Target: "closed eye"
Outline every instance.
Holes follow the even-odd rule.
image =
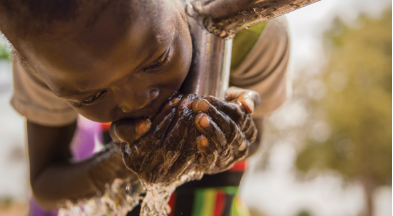
[[[167,61],[169,56],[170,50],[170,46],[160,57],[149,66],[143,69],[144,71],[157,69],[158,68],[165,64]]]
[[[76,107],[80,107],[85,105],[89,105],[94,103],[104,96],[107,91],[105,90],[104,90],[88,98],[81,102],[78,102],[74,101],[75,108]]]

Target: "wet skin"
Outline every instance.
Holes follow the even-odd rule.
[[[15,39],[15,46],[34,70],[42,77],[44,81],[55,94],[64,99],[79,113],[91,120],[101,122],[110,122],[125,118],[131,118],[146,117],[154,115],[160,107],[173,93],[179,89],[186,76],[190,66],[192,51],[191,39],[185,17],[184,11],[179,4],[174,4],[169,1],[159,6],[165,12],[154,15],[142,10],[134,10],[129,22],[124,23],[121,17],[117,18],[118,5],[114,4],[105,9],[96,22],[89,30],[83,30],[86,26],[73,23],[63,25],[55,31],[64,32],[65,36],[45,36],[29,37],[28,40]],[[157,16],[151,20],[149,16]]]
[[[204,112],[206,116],[191,108],[197,98],[191,98],[187,106],[176,107],[176,102],[172,105],[174,109],[165,108],[155,115],[171,95],[179,89],[187,74],[191,61],[192,47],[184,12],[181,6],[170,1],[159,1],[162,14],[154,10],[150,13],[138,7],[133,8],[128,22],[124,22],[124,16],[119,16],[119,5],[111,4],[102,11],[94,24],[86,28],[85,22],[93,12],[87,5],[79,20],[54,26],[50,31],[41,35],[29,34],[19,37],[11,22],[0,26],[3,32],[26,62],[26,67],[30,67],[39,74],[47,85],[55,94],[64,99],[79,113],[92,120],[101,122],[118,121],[126,121],[128,130],[136,129],[132,125],[147,117],[151,118],[152,128],[157,128],[158,122],[163,122],[169,111],[177,114],[171,121],[186,127],[170,127],[170,133],[162,134],[152,134],[147,128],[147,124],[136,127],[145,132],[133,137],[122,137],[129,146],[141,144],[143,140],[160,141],[151,137],[160,135],[172,144],[181,143],[183,130],[187,131],[187,140],[191,144],[186,148],[168,145],[160,149],[160,153],[179,149],[184,156],[179,156],[169,171],[161,179],[150,172],[159,169],[153,163],[163,162],[165,157],[148,164],[141,164],[143,159],[134,165],[129,163],[136,160],[132,157],[126,162],[127,166],[143,178],[151,182],[171,180],[184,171],[184,164],[192,161],[188,156],[194,157],[199,169],[212,173],[227,169],[235,159],[244,158],[243,142],[252,141],[253,136],[245,135],[251,128],[244,127],[240,117],[225,112],[225,106],[220,106],[216,103],[211,104],[227,115],[214,115],[211,108]],[[70,162],[71,156],[69,146],[76,124],[59,127],[49,127],[27,122],[31,183],[34,195],[40,205],[46,208],[55,208],[66,199],[76,199],[91,196],[104,189],[104,184],[112,182],[115,178],[127,176],[131,174],[125,167],[118,153],[111,147],[89,159],[76,163]],[[233,158],[229,160],[216,156],[226,150],[230,151]],[[146,154],[153,153],[152,144],[142,146]],[[237,140],[227,138],[234,133],[244,138]],[[203,125],[213,125],[212,127],[198,128],[199,121]],[[253,105],[248,106],[243,103],[244,110],[252,110]],[[232,129],[219,128],[221,123]],[[218,168],[208,167],[207,164],[215,164]],[[239,126],[233,127],[233,123]]]
[[[121,120],[111,124],[111,134],[119,148],[126,166],[135,173],[144,181],[148,183],[171,183],[187,172],[196,170],[211,174],[222,172],[230,168],[235,162],[243,159],[248,156],[250,144],[256,140],[257,130],[250,116],[246,110],[251,108],[249,112],[253,110],[243,99],[243,103],[236,99],[229,102],[225,102],[211,96],[199,97],[195,95],[179,96],[170,100],[156,116],[149,120]]]
[[[162,105],[181,85],[188,72],[192,53],[192,46],[183,8],[173,0],[164,0],[160,1],[144,1],[139,5],[132,1],[128,8],[116,1],[111,1],[100,14],[95,22],[86,27],[86,23],[94,12],[94,5],[85,5],[81,10],[81,14],[77,19],[67,23],[56,23],[41,34],[29,32],[22,37],[18,29],[13,28],[16,20],[0,20],[0,28],[19,54],[13,57],[21,57],[25,67],[29,67],[38,74],[54,93],[65,100],[77,111],[89,119],[101,122],[115,121],[119,119],[144,117],[154,115]],[[95,195],[98,191],[102,191],[105,183],[110,183],[116,178],[133,174],[124,165],[120,155],[112,147],[82,162],[73,163],[69,145],[75,129],[75,123],[58,127],[44,126],[27,121],[30,168],[30,180],[34,197],[42,207],[49,209],[56,208],[67,199],[75,200]],[[160,5],[156,8],[150,7],[153,3]]]

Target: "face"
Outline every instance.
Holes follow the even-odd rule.
[[[159,12],[153,8],[147,9],[136,8],[128,17],[129,21],[124,22],[125,16],[119,16],[119,7],[115,5],[109,6],[102,12],[93,25],[86,29],[86,25],[78,25],[89,18],[89,9],[86,9],[84,15],[75,23],[64,25],[55,29],[57,36],[29,37],[24,40],[18,41],[10,40],[18,49],[32,68],[38,73],[53,92],[58,96],[65,99],[77,112],[94,121],[109,122],[125,118],[134,118],[147,117],[155,114],[163,103],[175,92],[179,89],[186,76],[189,69],[192,55],[192,46],[185,15],[182,8],[176,1],[164,1],[159,2]]]

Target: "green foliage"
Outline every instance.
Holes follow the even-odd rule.
[[[10,60],[10,55],[9,51],[6,46],[5,43],[5,39],[3,38],[1,38],[2,35],[0,31],[0,59],[3,59]]]
[[[306,210],[302,210],[296,215],[299,216],[311,216],[311,213]]]
[[[0,59],[3,59],[10,60],[10,56],[8,51],[5,47],[4,45],[3,47],[0,43]]]
[[[388,11],[380,20],[374,20],[362,18],[360,27],[350,27],[338,22],[335,28],[326,35],[326,39],[331,46],[330,61],[326,72],[321,78],[326,87],[325,97],[313,105],[315,110],[320,110],[324,112],[326,121],[331,127],[330,137],[323,143],[309,137],[305,148],[297,155],[296,166],[300,171],[307,172],[311,170],[335,170],[348,179],[354,179],[368,176],[377,185],[391,184],[392,168],[392,63],[392,12]]]

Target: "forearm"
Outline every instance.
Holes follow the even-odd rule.
[[[47,167],[43,170],[31,180],[31,184],[34,196],[41,206],[48,209],[53,209],[64,203],[65,200],[74,200],[94,196],[98,191],[97,189],[91,181],[88,175],[91,164],[91,159],[82,162],[61,164],[54,164]]]
[[[76,122],[69,125],[58,127],[43,126],[28,121],[27,124],[29,157],[30,163],[30,180],[34,196],[42,207],[51,209],[57,207],[59,203],[67,199],[76,199],[89,196],[95,193],[94,185],[89,181],[88,171],[92,158],[82,162],[74,163],[70,162],[72,156],[70,150],[70,145],[76,126]]]

